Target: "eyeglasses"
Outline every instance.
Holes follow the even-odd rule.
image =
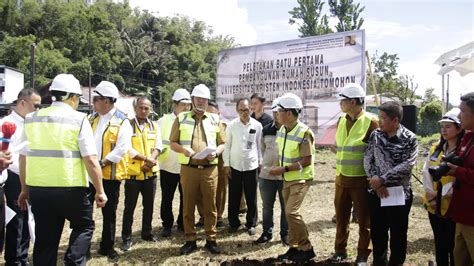
[[[33,105],[36,110],[37,110],[41,109],[42,105],[40,104],[35,104]]]
[[[250,113],[250,109],[239,109],[237,110],[239,114],[240,112],[241,114],[246,113]]]

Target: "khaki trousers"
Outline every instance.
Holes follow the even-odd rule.
[[[216,205],[217,217],[217,221],[222,221],[223,215],[225,208],[226,201],[227,195],[228,177],[223,174],[219,174],[224,171],[219,171],[217,186],[216,195]],[[203,222],[203,208],[202,199],[198,199],[197,206],[198,212],[200,216],[200,222]]]
[[[216,241],[216,225],[217,217],[216,206],[217,172],[217,166],[208,167],[202,169],[190,167],[185,165],[181,165],[181,180],[180,180],[183,192],[183,222],[185,234],[185,241],[196,241],[195,218],[195,211],[198,201],[201,200],[203,205],[204,227],[206,234],[206,239],[212,241]]]
[[[336,214],[336,229],[335,252],[346,253],[346,248],[349,235],[349,225],[351,213],[352,203],[354,204],[355,212],[358,220],[359,230],[358,250],[357,255],[367,257],[370,255],[371,250],[369,249],[370,239],[370,221],[368,208],[367,187],[344,187],[336,184],[334,204],[335,204]]]
[[[309,239],[309,234],[306,225],[301,216],[300,211],[303,201],[308,190],[310,186],[309,182],[292,181],[294,182],[284,182],[283,193],[284,200],[285,204],[285,214],[287,219],[289,232],[288,233],[289,239],[289,243],[290,247],[295,248],[299,250],[305,251],[310,250],[312,246]]]
[[[473,265],[474,259],[474,226],[464,225],[465,224],[456,223],[455,241],[454,252],[453,250],[454,256],[455,265]]]

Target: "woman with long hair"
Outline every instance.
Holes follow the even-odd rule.
[[[453,181],[454,177],[447,175],[447,171],[443,171],[444,168],[449,171],[449,167],[443,167],[444,158],[448,158],[454,156],[464,132],[460,125],[460,121],[458,115],[460,111],[459,108],[454,108],[445,114],[440,121],[441,131],[441,136],[440,141],[433,146],[425,163],[423,173],[423,182],[425,191],[424,198],[424,204],[427,210],[431,226],[434,233],[436,261],[437,265],[454,265],[454,259],[453,255],[455,228],[455,223],[450,218],[446,216],[451,198]]]

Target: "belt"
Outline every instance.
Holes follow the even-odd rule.
[[[194,165],[188,164],[187,166],[194,168],[202,169],[212,167],[216,165]]]

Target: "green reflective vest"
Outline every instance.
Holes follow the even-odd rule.
[[[42,187],[88,187],[88,181],[86,173],[86,169],[79,150],[78,137],[86,115],[77,111],[67,110],[70,107],[52,106],[33,113],[31,116],[27,116],[25,120],[25,132],[27,139],[30,143],[26,158],[26,183],[29,186]]]
[[[313,135],[312,131],[307,126],[300,122],[289,132],[286,132],[286,129],[283,125],[277,133],[276,142],[278,146],[279,160],[280,166],[285,166],[293,164],[301,160],[302,158],[300,154],[300,145],[304,140],[305,135],[308,131],[312,135]],[[305,167],[301,171],[297,170],[293,171],[285,172],[283,176],[285,181],[305,180],[309,180],[313,179],[314,173],[314,158],[315,150],[314,145],[310,145],[311,147],[311,164]]]
[[[195,125],[195,121],[193,117],[193,111],[183,112],[178,115],[179,127],[180,135],[179,144],[184,148],[191,148]],[[205,135],[208,148],[209,147],[217,148],[217,135],[220,131],[219,124],[219,116],[215,114],[206,112],[203,117],[202,120]],[[189,165],[190,158],[185,156],[183,153],[178,153],[178,161],[180,164]],[[211,164],[215,166],[218,162],[217,156],[215,159],[209,162]]]
[[[336,174],[340,175],[357,177],[366,176],[363,164],[363,161],[366,149],[368,145],[363,141],[370,126],[373,117],[368,113],[364,112],[356,121],[348,134],[347,129],[347,120],[345,115],[340,118],[336,134],[336,144],[337,148],[336,159]]]
[[[164,162],[168,157],[169,156],[171,151],[170,147],[170,143],[169,139],[171,131],[172,126],[174,122],[173,114],[165,114],[162,118],[161,128],[161,132],[162,140],[163,150],[160,154],[160,163]]]

